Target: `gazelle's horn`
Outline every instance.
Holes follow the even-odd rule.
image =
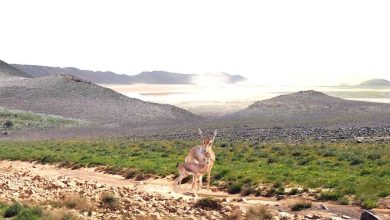
[[[217,134],[217,130],[214,131],[213,142]]]
[[[202,141],[203,143],[204,140],[202,132],[200,128],[199,129],[198,127],[199,131]]]

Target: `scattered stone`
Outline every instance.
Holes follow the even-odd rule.
[[[379,218],[369,211],[366,210],[362,212],[361,215],[360,220],[380,220]]]
[[[108,186],[93,180],[82,181],[65,176],[58,176],[48,177],[37,175],[32,171],[21,168],[10,166],[0,166],[0,201],[11,202],[14,200],[21,200],[34,201],[38,203],[43,202],[45,209],[52,210],[53,206],[45,202],[62,200],[71,195],[77,195],[96,205],[96,209],[92,212],[79,212],[79,218],[98,219],[121,219],[122,216],[147,216],[149,220],[170,219],[188,219],[188,216],[196,216],[196,219],[222,219],[235,211],[234,207],[226,203],[221,203],[221,211],[208,211],[201,208],[192,208],[196,200],[188,196],[176,197],[155,193],[148,193],[134,186]],[[101,196],[105,193],[112,193],[113,199],[108,198],[107,202],[113,206],[103,206]],[[191,195],[196,196],[196,194]]]
[[[320,215],[312,214],[308,214],[304,216],[304,218],[309,219],[319,219],[322,217]]]
[[[319,208],[325,210],[329,210],[329,209],[325,204],[321,204],[320,203]]]

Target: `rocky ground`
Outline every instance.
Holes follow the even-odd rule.
[[[229,215],[233,219],[243,219],[249,207],[267,207],[274,219],[330,219],[334,220],[351,219],[358,219],[362,210],[355,206],[344,206],[328,203],[318,203],[308,196],[297,195],[278,200],[274,198],[241,198],[237,196],[229,195],[223,192],[202,190],[197,196],[185,190],[189,188],[188,184],[183,186],[184,190],[180,193],[173,192],[170,179],[156,179],[139,182],[125,179],[120,176],[101,173],[91,168],[84,168],[76,170],[54,167],[56,166],[13,161],[0,161],[0,201],[9,202],[16,200],[21,202],[38,204],[48,210],[54,210],[59,208],[61,204],[73,210],[80,218],[91,219],[118,219],[125,217],[132,219],[228,219]],[[216,210],[199,207],[195,205],[200,198],[210,196],[216,198],[222,206]],[[309,201],[313,204],[312,208],[298,212],[292,212],[290,206],[298,201]],[[384,202],[379,213],[383,219],[390,219],[390,211]],[[66,205],[68,200],[76,197],[84,203],[79,210],[77,205]]]
[[[294,128],[283,128],[279,127],[269,128],[251,128],[247,127],[227,128],[218,129],[218,139],[224,141],[242,140],[255,142],[270,141],[275,141],[282,140],[286,142],[315,141],[327,141],[352,140],[360,142],[371,141],[388,143],[390,140],[390,126],[376,127],[352,127],[344,126],[346,127],[332,128],[300,127]],[[195,131],[184,131],[175,133],[157,134],[152,137],[160,139],[195,139],[199,138],[199,134]],[[208,131],[211,133],[212,129]]]

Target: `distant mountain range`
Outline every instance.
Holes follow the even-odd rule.
[[[31,78],[4,62],[1,62],[0,83],[0,106],[8,108],[47,114],[59,115],[64,117],[78,119],[84,119],[95,125],[118,126],[124,125],[133,126],[163,125],[179,123],[199,121],[200,117],[186,110],[171,105],[151,103],[125,96],[114,91],[81,79],[74,76],[64,75],[54,75]]]
[[[334,87],[345,88],[362,88],[375,89],[390,88],[390,81],[389,81],[385,79],[369,79],[371,80],[364,81],[358,84],[354,85],[342,84]]]
[[[372,80],[368,80],[363,82],[359,84],[358,85],[358,86],[363,87],[390,87],[390,81],[383,79],[370,79]]]
[[[35,77],[39,77],[46,76],[62,74],[67,75],[72,75],[84,80],[94,83],[99,84],[172,84],[191,84],[195,82],[200,76],[199,74],[189,74],[175,73],[163,71],[158,71],[142,72],[136,75],[117,74],[109,71],[105,72],[99,71],[82,70],[72,67],[60,68],[62,67],[53,67],[33,65],[28,65],[12,64],[12,66],[18,69]],[[220,77],[220,80],[225,83],[236,83],[245,80],[244,76],[237,75],[233,75],[225,73],[219,74],[209,74],[210,76],[215,77]]]
[[[354,101],[333,97],[317,91],[302,91],[286,95],[277,96],[273,98],[256,102],[242,110],[215,118],[211,118],[206,121],[200,117],[186,110],[170,105],[152,103],[128,97],[70,74],[51,75],[49,70],[44,66],[42,72],[35,68],[35,72],[18,70],[4,62],[0,62],[0,106],[12,109],[17,109],[39,113],[52,114],[70,118],[88,120],[96,128],[110,128],[125,129],[165,126],[169,128],[176,125],[185,127],[196,125],[219,127],[228,127],[243,126],[262,127],[329,126],[341,124],[349,126],[386,125],[390,124],[390,104]],[[154,71],[141,73],[135,76],[120,75],[111,73],[116,80],[119,76],[129,77],[133,79],[137,78],[137,82],[150,83],[189,83],[188,75]],[[210,76],[227,82],[241,80],[240,76],[234,76],[226,74],[219,74]],[[384,86],[389,81],[381,80],[372,80],[361,84],[365,85]],[[86,72],[73,68],[64,68],[80,74]],[[200,76],[190,74],[191,80]],[[26,72],[30,73],[35,76],[41,76],[32,78]],[[97,72],[89,72],[90,76]],[[98,73],[102,75],[107,73]]]
[[[316,125],[333,124],[345,122],[361,122],[365,121],[390,122],[390,104],[368,102],[354,101],[333,97],[317,91],[310,90],[308,91],[302,91],[286,95],[279,96],[269,99],[255,102],[247,108],[237,112],[223,116],[219,119],[225,121],[230,121],[236,124],[263,125],[291,125],[295,126],[304,125]]]

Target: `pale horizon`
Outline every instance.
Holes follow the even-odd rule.
[[[145,71],[160,70],[179,73],[200,74],[223,72],[242,75],[254,83],[272,85],[325,85],[356,84],[362,81],[374,78],[390,79],[390,32],[387,27],[390,16],[388,12],[390,3],[386,1],[328,1],[324,2],[310,1],[274,1],[270,2],[248,1],[243,2],[229,1],[143,1],[139,2],[119,1],[114,3],[107,1],[54,1],[42,0],[34,1],[20,0],[12,1],[6,0],[1,2],[4,9],[0,15],[3,30],[7,30],[6,34],[0,35],[0,59],[9,63],[67,67],[98,71],[111,71],[116,73],[133,75]]]

